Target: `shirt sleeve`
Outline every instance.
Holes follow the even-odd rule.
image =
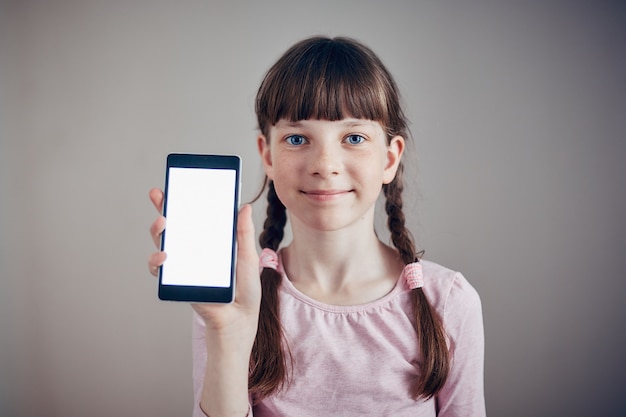
[[[484,331],[481,301],[477,292],[461,274],[457,273],[453,281],[445,301],[443,321],[448,338],[451,357],[451,363],[450,372],[446,383],[436,398],[439,417],[482,417],[486,415],[484,395]]]
[[[192,375],[193,381],[194,403],[192,417],[208,417],[203,411],[200,406],[205,370],[206,372],[207,357],[205,323],[199,315],[194,310],[193,314],[192,335]],[[253,413],[251,405],[251,401],[249,401],[248,413],[245,417],[253,417]]]

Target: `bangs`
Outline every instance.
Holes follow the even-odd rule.
[[[399,103],[396,87],[387,71],[377,57],[367,48],[353,41],[341,38],[330,39],[324,38],[312,38],[295,45],[269,70],[257,94],[256,110],[260,129],[266,136],[270,125],[275,125],[281,118],[292,122],[308,119],[316,119],[334,121],[346,118],[368,119],[380,122],[383,127],[394,130],[398,122],[393,115],[403,118]]]

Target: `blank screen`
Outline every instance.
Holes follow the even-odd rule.
[[[167,259],[163,265],[161,282],[165,285],[200,286],[207,287],[229,287],[231,280],[231,271],[236,183],[236,171],[229,169],[212,169],[169,167],[168,186],[165,211],[166,221],[163,249],[167,254]]]

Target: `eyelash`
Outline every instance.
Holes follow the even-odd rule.
[[[307,139],[302,135],[290,135],[285,138],[285,141],[290,145],[295,146],[299,146],[307,142]],[[362,135],[354,134],[350,134],[345,137],[344,140],[346,142],[353,145],[357,145],[362,143],[366,140]],[[351,142],[350,139],[353,138],[358,138],[358,142]],[[302,141],[299,143],[294,143],[294,138]]]

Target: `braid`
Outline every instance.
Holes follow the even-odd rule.
[[[388,218],[388,227],[391,234],[392,243],[400,253],[401,258],[405,264],[414,263],[417,259],[414,242],[412,237],[405,225],[405,216],[402,209],[403,207],[402,193],[404,187],[402,177],[404,169],[402,162],[399,162],[398,169],[395,177],[392,182],[383,186],[383,191],[386,197],[385,208]]]
[[[259,238],[259,242],[262,248],[269,248],[275,251],[278,250],[278,247],[284,236],[284,228],[287,222],[286,209],[285,207],[279,199],[276,193],[273,181],[269,181],[268,186],[268,192],[267,197],[268,203],[266,211],[267,216],[263,226],[263,230]]]
[[[449,372],[449,357],[443,324],[441,319],[429,302],[421,287],[412,290],[414,296],[413,300],[415,308],[418,341],[422,355],[421,372],[416,381],[412,394],[417,398],[421,397],[430,398],[439,392],[445,383]],[[390,231],[392,243],[400,253],[401,258],[405,264],[416,262],[423,253],[416,254],[414,241],[405,224],[405,218],[402,208],[403,204],[402,197],[403,185],[402,178],[403,166],[400,162],[396,176],[392,182],[383,186],[383,191],[386,198],[385,207],[388,217],[388,227]]]
[[[278,292],[281,282],[281,274],[270,268],[264,268],[261,274],[262,297],[260,306],[259,321],[256,339],[253,345],[250,363],[249,389],[257,402],[282,388],[287,379],[287,355],[291,359],[290,354],[283,349],[283,331],[280,321]],[[269,181],[267,214],[263,230],[259,238],[260,247],[277,250],[284,236],[284,229],[287,219],[285,207],[279,199],[277,195],[272,181]]]

